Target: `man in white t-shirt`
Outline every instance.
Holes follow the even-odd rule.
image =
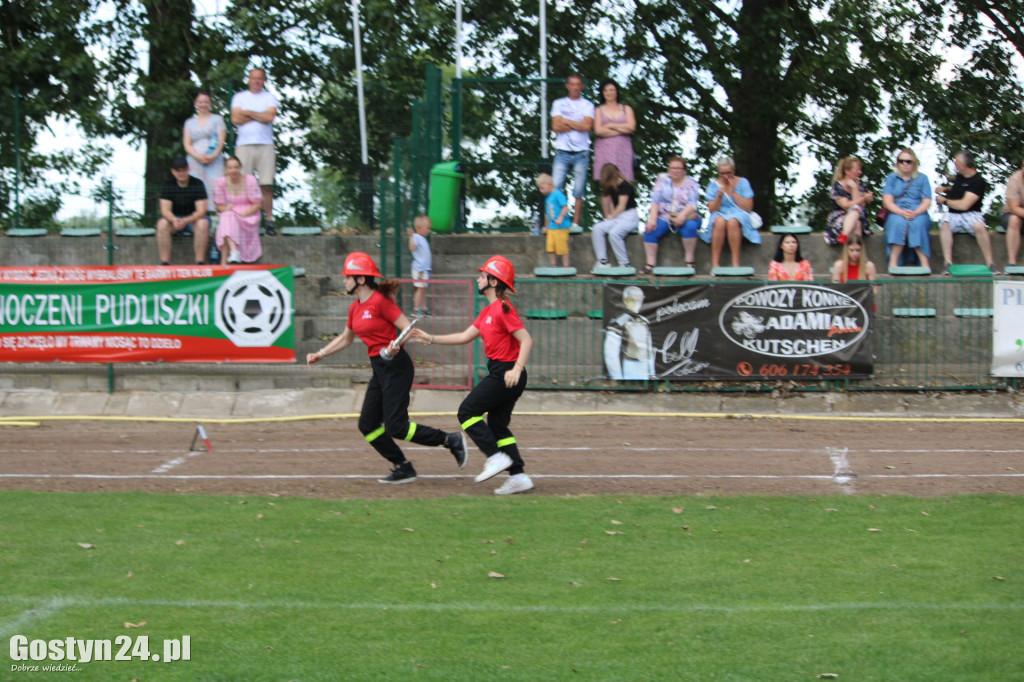
[[[593,128],[594,112],[594,105],[581,97],[584,85],[582,75],[573,73],[568,78],[566,82],[568,97],[558,99],[552,104],[551,113],[552,130],[556,133],[555,142],[555,156],[552,169],[553,181],[556,189],[562,190],[567,176],[571,167],[574,181],[572,195],[575,199],[574,213],[572,219],[574,228],[578,228],[582,213],[590,152],[590,132]]]
[[[266,74],[263,69],[255,68],[249,72],[248,90],[234,94],[231,104],[231,120],[237,127],[237,136],[235,142],[235,154],[241,162],[243,174],[254,174],[258,179],[262,194],[262,206],[266,222],[266,231],[268,235],[276,234],[273,223],[272,203],[276,159],[273,134],[273,122],[277,115],[279,105],[276,96],[264,89]]]

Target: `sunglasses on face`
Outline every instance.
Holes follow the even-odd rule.
[[[898,163],[903,164],[912,164],[914,160],[910,159],[898,159]]]
[[[718,175],[723,177],[727,177],[735,175],[734,174],[734,172],[729,171],[731,172],[719,172]]]

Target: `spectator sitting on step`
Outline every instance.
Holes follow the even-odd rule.
[[[735,163],[731,157],[720,157],[717,162],[717,178],[711,181],[705,191],[705,198],[708,203],[709,214],[707,225],[700,235],[703,240],[711,245],[711,263],[712,271],[719,267],[722,250],[727,242],[730,249],[732,267],[739,267],[742,244],[744,237],[753,244],[761,244],[759,225],[755,226],[752,217],[754,193],[748,179],[736,176]]]
[[[877,271],[873,263],[869,260],[864,252],[863,239],[858,235],[851,234],[844,246],[842,257],[835,262],[832,269],[832,283],[843,283],[860,280],[877,280]]]
[[[700,188],[694,180],[687,175],[686,161],[677,156],[669,158],[667,163],[668,173],[658,175],[651,194],[651,205],[649,217],[645,227],[644,244],[646,259],[642,274],[651,274],[656,266],[659,240],[670,232],[681,234],[686,267],[695,267],[695,254],[701,220],[699,209]]]
[[[262,250],[259,232],[261,215],[262,195],[257,179],[252,174],[243,174],[241,161],[234,155],[227,159],[225,166],[226,172],[225,176],[217,179],[214,184],[214,201],[219,214],[219,222],[216,234],[216,242],[221,254],[221,264],[254,263],[262,256]]]
[[[629,266],[629,258],[625,243],[625,237],[636,231],[639,223],[639,217],[636,206],[636,192],[634,186],[625,178],[614,164],[607,163],[601,169],[602,207],[605,219],[593,226],[592,241],[594,251],[597,261],[594,268],[608,266],[607,247],[609,243],[621,268]]]
[[[861,180],[862,172],[862,164],[856,156],[849,156],[840,160],[835,169],[831,194],[833,204],[824,233],[825,242],[831,246],[844,244],[851,234],[870,235],[871,231],[866,206],[874,200],[874,194],[867,190],[867,184]]]
[[[161,187],[159,199],[160,218],[156,225],[159,257],[161,265],[169,265],[172,254],[172,236],[178,234],[192,233],[195,258],[196,264],[204,264],[209,240],[209,221],[207,217],[207,207],[208,199],[204,183],[190,174],[187,160],[183,157],[176,157],[172,162],[170,167],[172,178]]]
[[[780,239],[773,259],[769,265],[768,281],[813,281],[813,273],[810,261],[802,257],[797,237],[792,234],[783,234]]]
[[[885,238],[888,256],[888,268],[891,272],[895,267],[913,265],[915,256],[918,265],[930,268],[930,242],[929,233],[932,223],[928,210],[931,205],[931,186],[927,177],[918,172],[919,161],[913,150],[904,147],[897,155],[894,171],[886,177],[883,192],[883,206],[888,212],[884,225]]]
[[[954,155],[953,161],[956,173],[951,185],[936,187],[936,203],[947,208],[948,212],[942,217],[940,227],[940,237],[945,265],[943,273],[948,274],[953,262],[953,240],[955,232],[973,234],[989,269],[994,274],[1001,274],[994,263],[990,239],[983,215],[981,211],[983,198],[988,188],[988,184],[976,169],[973,156],[970,152],[963,150]]]
[[[1008,265],[1015,267],[1022,237],[1022,226],[1024,226],[1024,163],[1020,170],[1016,171],[1007,182],[1004,207],[1001,222],[1006,232],[1006,247],[1008,255]]]

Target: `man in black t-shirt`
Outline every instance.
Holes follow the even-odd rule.
[[[157,235],[159,256],[161,265],[169,265],[172,251],[172,236],[181,233],[192,233],[196,264],[204,264],[208,246],[210,225],[207,215],[208,196],[203,181],[189,175],[187,160],[183,157],[177,157],[172,161],[171,168],[172,179],[161,186],[159,204],[161,217],[157,224]]]
[[[966,233],[974,235],[987,265],[993,274],[1000,274],[994,263],[991,244],[984,218],[981,212],[983,198],[988,188],[988,184],[975,168],[973,156],[969,151],[959,151],[953,159],[957,173],[952,185],[937,187],[936,192],[936,204],[946,206],[949,212],[941,218],[940,237],[945,263],[944,274],[949,274],[949,268],[952,264],[953,239],[955,233]]]

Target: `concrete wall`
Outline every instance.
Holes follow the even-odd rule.
[[[306,275],[295,282],[296,365],[207,365],[170,363],[166,365],[135,364],[114,366],[114,381],[116,390],[144,389],[167,390],[250,390],[317,386],[326,388],[343,387],[366,380],[367,357],[361,343],[326,360],[326,368],[307,369],[304,365],[305,354],[321,348],[331,336],[344,330],[348,303],[339,274],[346,253],[363,250],[380,259],[377,235],[294,237],[281,235],[263,238],[265,264],[288,264],[305,269]],[[543,237],[524,234],[475,234],[433,236],[434,276],[449,279],[476,278],[476,269],[490,256],[499,252],[511,258],[520,278],[531,277],[533,267],[548,265]],[[0,238],[0,266],[62,266],[107,265],[109,253],[105,237],[47,237],[35,238]],[[8,363],[0,368],[0,389],[106,390],[110,376],[106,365],[45,365]],[[155,237],[117,238],[114,264],[129,265],[154,264],[157,260]],[[819,280],[827,281],[829,267],[840,251],[825,245],[819,232],[801,239],[802,253],[811,260]],[[764,277],[778,237],[765,233],[763,246],[744,244],[742,262],[755,268],[758,277]],[[581,272],[580,279],[594,281],[588,273],[593,263],[590,234],[571,235],[572,264]],[[573,295],[581,300],[555,307],[571,307],[581,319],[575,322],[588,328],[600,323],[584,319],[589,309],[600,308],[599,290],[583,285]],[[980,253],[972,236],[957,236],[955,260],[961,263],[981,263]],[[663,239],[658,264],[682,266],[683,252],[678,237]],[[878,235],[867,238],[868,255],[884,273],[884,241]],[[191,263],[191,238],[175,239],[174,263]],[[633,264],[644,263],[642,239],[632,235],[627,241]],[[702,243],[698,248],[698,278],[709,272],[709,248]],[[992,235],[997,264],[1005,264],[1005,237]],[[941,252],[937,234],[932,236],[933,265],[941,270]],[[451,324],[464,324],[471,311],[450,310]],[[409,254],[403,250],[403,277],[408,277]],[[600,358],[589,358],[598,370]]]
[[[549,265],[543,236],[495,233],[491,234],[433,235],[434,274],[440,277],[474,277],[476,268],[490,255],[501,253],[513,260],[520,277],[528,276],[534,267]],[[358,249],[379,258],[379,235],[294,237],[277,235],[262,238],[264,253],[262,262],[270,264],[281,263],[304,267],[310,277],[335,275],[340,271],[345,255]],[[0,266],[107,265],[108,254],[106,237],[70,237],[49,236],[36,238],[1,238]],[[158,262],[155,237],[122,237],[115,240],[114,263],[128,265],[154,264]],[[800,237],[802,254],[810,260],[819,279],[827,279],[828,269],[841,254],[840,248],[827,246],[819,232]],[[778,240],[776,235],[763,232],[763,245],[757,246],[744,242],[741,257],[741,264],[754,267],[757,276],[765,277]],[[591,233],[570,235],[571,264],[583,275],[588,274],[594,262]],[[954,247],[954,260],[958,263],[984,263],[974,237],[957,235]],[[671,235],[661,240],[658,265],[684,265],[681,239]],[[876,233],[866,239],[868,256],[884,274],[886,262],[884,238]],[[174,239],[173,263],[192,263],[191,237]],[[643,241],[638,234],[626,238],[631,262],[639,268],[644,262]],[[697,273],[704,276],[710,272],[710,248],[701,241],[697,250]],[[1001,266],[1006,262],[1005,235],[991,232],[996,263]],[[943,265],[938,233],[932,233],[932,273],[940,273]],[[402,238],[404,270],[408,270],[409,257]],[[729,262],[727,249],[723,254],[722,265]],[[389,262],[393,262],[393,250],[389,250]]]

